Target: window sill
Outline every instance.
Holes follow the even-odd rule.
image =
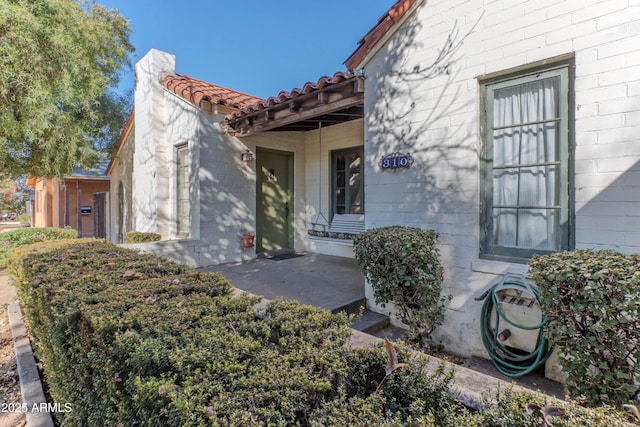
[[[508,271],[514,273],[521,273],[526,275],[528,271],[528,265],[524,264],[515,263],[482,259],[479,259],[472,261],[471,271],[499,275],[503,275]]]

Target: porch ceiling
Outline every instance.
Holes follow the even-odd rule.
[[[302,89],[295,89],[290,92],[282,92],[277,96],[254,104],[226,117],[225,121],[228,131],[235,133],[238,137],[266,131],[305,131],[318,129],[320,124],[324,127],[357,119],[362,118],[364,114],[364,76],[344,73],[337,73],[332,77],[323,77],[316,83],[307,82]]]

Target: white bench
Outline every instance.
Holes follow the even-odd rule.
[[[335,214],[333,219],[327,230],[330,233],[358,234],[364,231],[365,226],[364,221],[364,215],[360,214],[341,214],[343,215]]]
[[[313,224],[313,229],[309,230],[309,234],[313,236],[343,239],[351,239],[353,235],[356,235],[364,231],[365,226],[363,214],[335,214],[330,225],[317,224]]]

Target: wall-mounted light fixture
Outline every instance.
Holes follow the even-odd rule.
[[[245,152],[241,153],[241,160],[245,162],[247,162],[253,160],[253,153],[249,150],[247,149]]]

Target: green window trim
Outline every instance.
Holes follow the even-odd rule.
[[[480,166],[480,258],[524,263],[534,254],[542,254],[571,249],[574,245],[573,162],[573,90],[572,86],[573,76],[572,60],[550,66],[497,77],[480,82],[481,130],[482,144]],[[504,92],[512,98],[504,97],[513,104],[505,109],[500,103]],[[529,152],[540,152],[532,162]],[[541,96],[541,87],[552,88]],[[543,236],[539,228],[547,228]],[[523,230],[524,239],[518,235]]]
[[[335,150],[331,152],[331,159],[332,175],[331,186],[332,216],[338,214],[365,214],[364,201],[364,182],[363,147],[359,146],[345,149]]]

